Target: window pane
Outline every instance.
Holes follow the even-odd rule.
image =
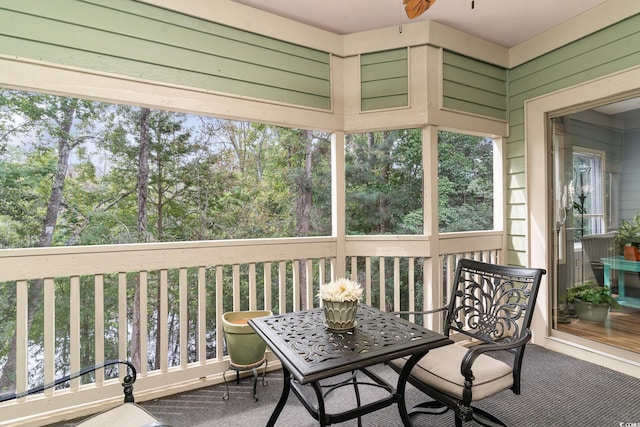
[[[583,235],[598,234],[604,232],[603,192],[605,187],[603,181],[604,174],[602,168],[602,159],[604,153],[591,152],[579,147],[574,147],[573,162],[573,179],[570,190],[574,197],[574,213],[575,242],[579,242]]]

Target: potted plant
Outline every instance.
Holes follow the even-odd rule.
[[[353,329],[356,325],[355,317],[356,317],[358,305],[363,293],[363,289],[358,283],[345,278],[340,278],[325,284],[320,285],[320,291],[318,296],[322,303],[324,311],[326,328],[334,332],[345,332]]]
[[[271,316],[272,312],[269,310],[255,310],[251,311],[232,311],[224,313],[222,317],[224,335],[228,353],[232,365],[238,367],[245,367],[263,363],[266,348],[266,344],[255,332],[248,323],[249,319],[253,318]]]
[[[627,259],[639,261],[640,259],[637,255],[637,247],[640,243],[640,212],[636,213],[631,221],[623,219],[621,227],[614,233],[614,239],[618,245],[619,253],[624,255],[626,247],[630,248],[629,253],[633,252],[635,256],[635,260],[629,255]]]
[[[619,310],[620,304],[612,297],[610,288],[606,286],[599,286],[592,282],[589,282],[579,286],[567,289],[567,301],[573,303],[576,314],[580,319],[584,321],[600,323],[606,320],[608,313],[611,308]]]

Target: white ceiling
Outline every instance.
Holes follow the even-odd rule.
[[[409,20],[404,11],[402,0],[234,0],[234,1],[339,34],[347,34],[381,28],[402,25],[417,21],[432,20],[505,47],[512,47],[590,9],[607,0],[437,0],[435,4],[422,15],[414,20]],[[472,1],[476,4],[472,10]]]

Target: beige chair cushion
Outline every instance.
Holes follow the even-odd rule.
[[[125,403],[116,407],[91,417],[76,425],[84,427],[105,427],[124,426],[147,427],[163,425],[146,410],[134,403]]]
[[[469,348],[456,344],[452,344],[429,351],[412,370],[412,375],[424,383],[434,388],[461,399],[464,387],[464,377],[460,371],[462,360]],[[498,392],[511,387],[513,383],[512,369],[508,364],[485,355],[480,355],[473,364],[473,374],[475,378],[472,389],[472,400],[476,401],[490,396]],[[390,362],[401,368],[406,361],[405,357]]]

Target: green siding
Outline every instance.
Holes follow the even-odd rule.
[[[408,53],[406,48],[364,54],[360,56],[361,70],[361,111],[367,111],[390,108],[407,107],[409,103],[408,88]]]
[[[507,70],[499,67],[460,55],[445,50],[443,54],[443,104],[445,108],[481,115],[503,120],[507,119]]]
[[[605,189],[609,189],[612,184],[611,179],[613,173],[625,172],[621,174],[623,188],[626,179],[631,178],[632,186],[636,191],[632,191],[635,199],[638,187],[636,168],[623,169],[622,162],[628,158],[629,154],[623,142],[626,134],[624,129],[598,123],[597,114],[592,112],[588,114],[579,113],[555,119],[555,123],[562,123],[564,127],[565,141],[572,145],[574,152],[577,147],[602,152],[604,157],[602,184]],[[570,173],[573,169],[573,157],[567,153],[564,162],[565,173]],[[607,209],[604,209],[606,229],[611,229],[611,218]],[[610,191],[605,191],[604,206],[608,206]],[[620,201],[623,207],[630,199],[625,198],[624,189]],[[626,151],[623,157],[623,147]]]
[[[590,150],[604,151],[607,164],[605,171],[610,173],[612,168],[617,171],[621,170],[624,131],[620,129],[596,124],[584,121],[580,114],[565,117],[565,133],[570,139],[574,147],[581,147]]]
[[[638,206],[640,206],[640,168],[637,167],[640,163],[640,129],[633,129],[625,132],[624,136],[623,169],[626,172],[622,175],[621,188],[621,218],[631,220],[638,211]]]
[[[640,64],[640,15],[636,15],[519,66],[509,71],[509,115],[510,135],[507,141],[508,199],[508,211],[517,211],[519,206],[524,206],[525,189],[518,184],[523,181],[525,171],[510,164],[516,162],[524,164],[524,102],[529,99],[625,69]],[[525,248],[518,244],[525,237],[517,232],[509,235],[509,250],[506,262],[517,264],[523,261]],[[508,217],[508,229],[516,229],[515,224],[520,219]]]
[[[50,1],[28,0],[3,0],[0,4],[0,14],[2,21],[0,28],[0,53],[193,87],[225,93],[329,110],[331,106],[330,73],[330,55],[326,53],[184,15],[141,3],[125,0],[62,0]]]

